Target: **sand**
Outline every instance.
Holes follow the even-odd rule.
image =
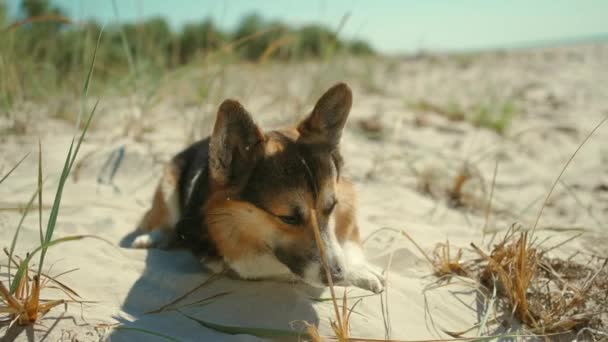
[[[78,268],[60,278],[90,303],[56,307],[32,328],[0,328],[5,340],[128,341],[164,340],[141,332],[111,329],[111,324],[153,331],[184,341],[247,341],[257,339],[248,334],[228,335],[205,327],[175,311],[147,315],[210,278],[187,251],[136,250],[123,247],[148,205],[164,161],[190,141],[209,132],[216,107],[225,96],[239,99],[265,128],[292,121],[308,111],[323,89],[340,80],[350,83],[354,92],[354,105],[341,145],[348,174],[357,185],[360,205],[358,216],[370,262],[384,269],[391,261],[385,293],[363,298],[351,315],[351,337],[418,340],[449,337],[444,331],[463,331],[481,320],[484,308],[471,284],[461,279],[439,287],[424,256],[399,231],[404,230],[427,252],[448,239],[453,248],[468,248],[470,241],[482,246],[490,246],[494,232],[500,237],[514,222],[526,227],[533,226],[546,195],[559,172],[589,132],[608,114],[608,44],[590,44],[564,47],[456,55],[421,56],[364,60],[337,59],[326,63],[294,63],[258,66],[242,65],[227,67],[211,83],[207,72],[197,70],[128,90],[119,88],[90,96],[89,105],[100,96],[101,100],[93,125],[81,149],[75,172],[66,185],[55,237],[90,233],[107,239],[111,244],[92,239],[67,243],[49,250],[45,269],[52,266],[51,275]],[[300,331],[306,322],[318,326],[322,335],[332,335],[329,320],[334,318],[332,303],[313,299],[329,297],[329,292],[299,284],[219,278],[190,295],[181,305],[219,294],[214,300],[183,308],[183,312],[214,324]],[[608,127],[603,127],[585,144],[560,180],[538,224],[538,236],[548,247],[582,232],[580,236],[552,253],[608,256],[608,236],[605,232],[608,208]],[[36,189],[38,138],[43,143],[44,205],[51,205],[61,169],[75,125],[58,117],[54,104],[19,104],[10,115],[28,123],[25,132],[10,132],[11,120],[0,115],[0,176],[29,151],[30,155],[0,188],[0,246],[8,247],[20,217],[19,209]],[[515,116],[503,135],[465,121],[452,121],[443,114],[422,108],[423,101],[444,108],[472,111],[485,106],[499,113],[510,105]],[[38,239],[38,214],[33,210],[25,221],[16,250],[21,257],[36,246]],[[464,183],[462,205],[456,207],[446,194],[465,165],[471,177]],[[499,161],[489,220],[485,220],[493,173]],[[362,130],[361,120],[371,120],[382,127],[380,134]],[[61,298],[61,293],[45,288],[43,298]],[[123,156],[113,177],[110,166],[118,155]],[[357,289],[348,289],[349,297],[371,294]],[[484,330],[484,335],[505,331],[504,327]],[[65,110],[76,110],[77,100]],[[200,98],[206,85],[208,97]],[[43,210],[43,223],[50,211]]]

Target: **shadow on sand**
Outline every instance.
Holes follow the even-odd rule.
[[[166,250],[150,249],[147,254],[145,270],[130,290],[122,306],[121,316],[114,317],[127,329],[114,329],[108,338],[109,341],[166,341],[167,339],[136,330],[143,329],[159,333],[180,341],[245,341],[256,340],[255,336],[243,334],[239,335],[226,334],[207,328],[188,318],[176,310],[168,309],[159,313],[148,313],[164,306],[202,284],[212,276],[200,264],[190,252],[183,250]],[[210,323],[230,326],[264,328],[298,332],[303,331],[304,321],[317,327],[319,320],[310,298],[318,297],[322,291],[302,284],[294,284],[266,281],[246,281],[217,276],[176,304],[182,312]],[[120,242],[122,247],[130,245],[133,235],[129,234]],[[295,336],[284,340],[298,340]]]

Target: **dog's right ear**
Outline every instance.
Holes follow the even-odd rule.
[[[260,128],[256,125],[251,116],[238,101],[228,99],[223,102],[219,108],[209,147],[209,176],[213,187],[223,188],[229,186],[239,185],[242,180],[247,179],[257,160],[262,154],[265,138]]]

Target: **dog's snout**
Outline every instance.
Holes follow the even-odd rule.
[[[340,282],[344,280],[344,273],[343,268],[339,265],[335,265],[335,266],[331,268],[331,274],[333,282]]]
[[[329,268],[329,272],[331,276],[333,284],[341,282],[345,279],[345,274],[344,270],[342,266],[338,264],[335,264],[330,267]],[[325,268],[322,268],[320,274],[322,282],[326,285],[329,285],[329,283],[327,275]]]

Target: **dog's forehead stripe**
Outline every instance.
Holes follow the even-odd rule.
[[[244,192],[244,198],[277,215],[293,215],[294,212],[298,211],[305,215],[311,208],[319,209],[325,207],[333,194],[333,182],[337,176],[337,166],[330,150],[314,145],[299,143],[279,132],[274,131],[267,134],[266,142],[267,146],[265,156],[257,164]],[[332,191],[324,190],[326,186],[331,186]]]

